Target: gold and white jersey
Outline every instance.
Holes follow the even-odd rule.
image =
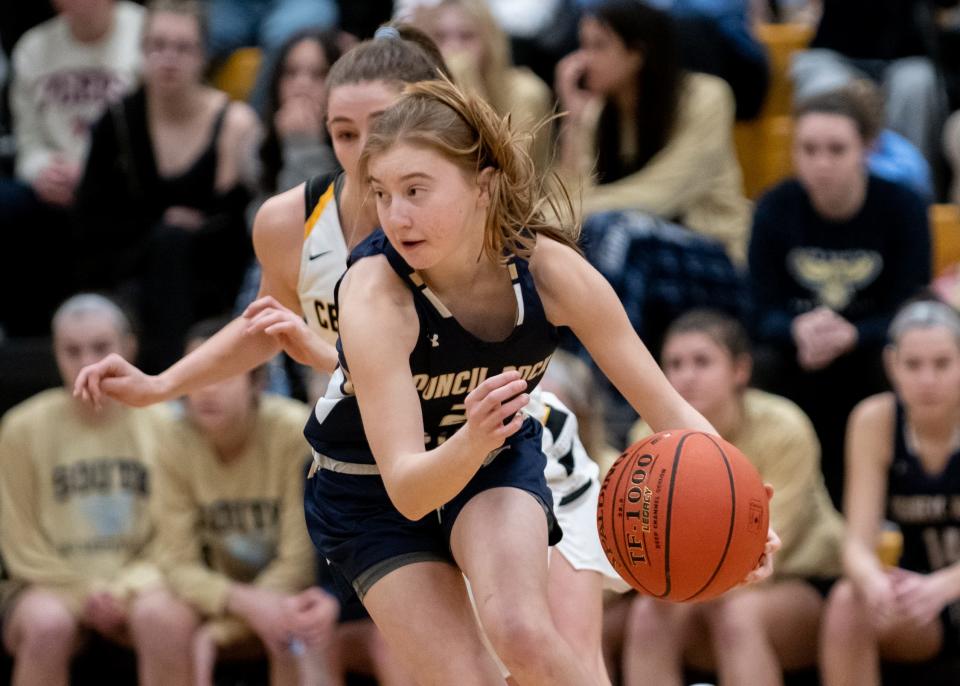
[[[316,331],[331,345],[335,344],[338,336],[337,309],[334,300],[335,286],[345,270],[349,253],[341,227],[337,197],[342,187],[342,176],[323,175],[309,180],[305,188],[306,211],[305,231],[297,289],[303,314],[309,327]]]

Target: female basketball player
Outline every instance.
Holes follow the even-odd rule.
[[[340,365],[304,431],[314,448],[316,471],[307,492],[307,522],[319,550],[350,582],[398,655],[422,684],[494,684],[502,680],[492,660],[481,649],[460,571],[470,580],[482,623],[496,651],[519,684],[585,684],[598,682],[562,639],[548,605],[546,545],[559,537],[544,476],[540,425],[521,414],[556,345],[558,326],[569,326],[625,396],[655,429],[682,426],[714,432],[713,427],[672,389],[633,330],[611,287],[577,252],[572,238],[543,220],[543,202],[531,160],[505,121],[478,99],[465,97],[450,83],[439,81],[409,85],[404,96],[374,122],[356,169],[370,181],[382,228],[359,246],[339,289]],[[752,577],[770,574],[770,555]]]
[[[869,397],[856,406],[849,419],[845,505],[847,524],[844,564],[847,579],[836,586],[828,599],[822,646],[823,681],[825,686],[880,683],[880,661],[913,662],[929,659],[945,650],[956,651],[960,624],[957,602],[960,598],[960,396],[960,316],[946,304],[920,300],[904,307],[890,323],[890,344],[884,353],[887,371],[895,391]],[[903,535],[903,554],[897,568],[884,568],[874,551],[883,517],[899,525]]]
[[[434,77],[442,62],[431,43],[415,43],[386,32],[384,37],[361,44],[335,64],[328,77],[328,125],[334,149],[345,172],[334,181],[321,177],[267,201],[254,226],[254,245],[263,268],[260,297],[244,314],[191,354],[158,376],[145,376],[117,355],[85,371],[76,388],[96,401],[104,394],[138,406],[173,398],[248,369],[270,358],[281,347],[301,362],[322,371],[333,371],[337,356],[331,344],[336,338],[338,326],[333,287],[343,270],[348,250],[372,231],[378,220],[365,184],[355,184],[357,160],[372,119],[397,99],[401,83]],[[549,396],[530,411],[548,421],[544,439],[553,475],[550,485],[557,497],[559,522],[571,533],[550,564],[551,609],[561,619],[562,632],[572,650],[591,666],[599,683],[608,682],[600,652],[601,592],[604,583],[619,581],[600,549],[594,521],[598,485],[576,433],[575,418]],[[575,457],[575,471],[567,473],[559,462],[569,454]],[[307,218],[306,239],[303,230],[304,205]],[[417,36],[403,28],[403,36]]]

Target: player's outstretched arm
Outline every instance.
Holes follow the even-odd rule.
[[[203,344],[159,375],[147,375],[117,354],[112,354],[100,361],[81,370],[74,386],[74,395],[99,406],[106,397],[128,405],[141,407],[175,398],[202,387],[250,370],[271,359],[279,351],[279,346],[271,337],[264,334],[252,336],[245,333],[248,323],[244,318],[237,318]]]
[[[600,368],[636,410],[655,431],[684,428],[695,429],[716,433],[711,424],[676,392],[634,330],[616,294],[605,279],[581,256],[571,249],[547,238],[539,237],[530,265],[538,290],[550,321],[557,326],[568,326],[585,346]]]

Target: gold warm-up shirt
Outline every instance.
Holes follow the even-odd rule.
[[[210,443],[186,418],[179,420],[164,445],[157,464],[154,513],[157,524],[157,558],[173,591],[209,619],[215,620],[215,636],[220,644],[230,643],[248,634],[246,626],[226,613],[227,593],[234,582],[248,583],[282,592],[297,592],[309,586],[314,579],[315,555],[306,530],[303,500],[305,469],[310,453],[301,433],[310,408],[299,402],[267,394],[261,398],[254,428],[244,452],[228,463],[221,461]]]
[[[89,592],[106,589],[125,601],[139,590],[159,581],[158,572],[144,561],[153,532],[149,512],[149,500],[152,487],[152,469],[161,441],[172,423],[166,408],[134,409],[112,404],[92,422],[82,418],[77,403],[64,388],[47,390],[11,409],[0,422],[0,550],[11,578],[60,593],[73,613],[79,613]]]

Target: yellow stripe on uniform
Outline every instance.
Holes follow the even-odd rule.
[[[331,183],[328,188],[318,200],[311,214],[305,223],[304,240],[308,237],[313,229],[316,225],[317,221],[325,208],[334,195],[334,183]]]

